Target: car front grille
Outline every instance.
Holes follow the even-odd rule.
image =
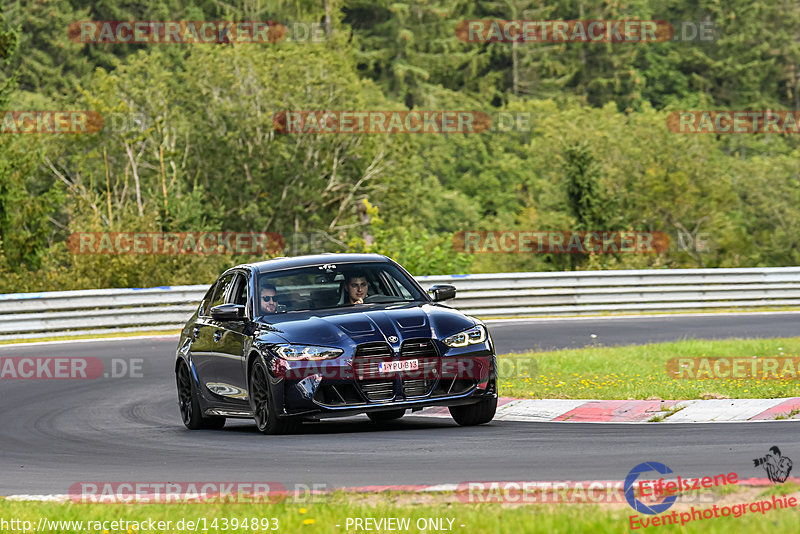
[[[390,400],[394,398],[395,380],[388,380],[378,381],[374,380],[372,381],[366,381],[361,383],[361,388],[367,398],[372,401],[379,401]]]
[[[353,363],[356,381],[366,398],[371,401],[382,401],[394,399],[395,380],[392,378],[388,379],[380,374],[378,369],[381,362],[387,362],[392,360],[393,353],[392,348],[386,343],[380,342],[362,344],[357,347]]]
[[[380,378],[379,369],[380,362],[387,362],[392,360],[393,351],[388,344],[380,342],[381,343],[369,343],[358,346],[356,352],[353,363],[355,372],[355,376],[357,380],[375,379]]]
[[[419,363],[419,370],[406,372],[401,374],[403,394],[407,397],[417,397],[429,395],[441,372],[441,359],[431,339],[415,339],[405,341],[401,347],[400,360],[411,359],[417,359]]]
[[[359,389],[368,401],[389,401],[395,399],[397,379],[400,381],[400,390],[404,398],[414,398],[452,395],[467,392],[477,381],[459,379],[455,376],[442,376],[442,361],[436,347],[431,339],[411,339],[403,342],[399,354],[396,358],[391,346],[384,342],[374,342],[361,344],[357,347],[353,363],[355,380]],[[379,373],[379,363],[396,360],[418,359],[419,369],[388,374]]]
[[[403,392],[405,397],[418,397],[427,395],[431,389],[433,381],[420,379],[416,380],[403,380]]]

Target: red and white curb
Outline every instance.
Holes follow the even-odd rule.
[[[727,399],[672,401],[646,400],[578,400],[556,399],[518,399],[502,397],[498,400],[498,408],[494,419],[501,421],[617,423],[643,423],[653,421],[669,423],[696,423],[757,421],[788,420],[800,420],[800,415],[791,413],[795,410],[800,410],[800,397],[771,399]],[[426,409],[413,415],[432,417],[450,417],[448,408],[435,407]]]

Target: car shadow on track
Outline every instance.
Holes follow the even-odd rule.
[[[305,422],[299,426],[297,430],[293,431],[290,435],[314,435],[345,434],[404,431],[435,429],[460,428],[451,418],[416,417],[411,416],[402,420],[380,423],[374,423],[364,417],[353,417],[338,419],[331,419],[318,422]],[[236,432],[246,434],[255,434],[259,433],[255,425],[245,420],[231,421],[222,429],[214,432]]]

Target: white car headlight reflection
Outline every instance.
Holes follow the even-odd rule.
[[[469,345],[482,343],[486,340],[487,336],[486,328],[482,325],[478,325],[448,337],[443,340],[443,343],[451,347],[463,347]]]
[[[285,344],[279,344],[272,347],[272,350],[281,358],[287,360],[323,360],[336,358],[344,352],[342,349],[328,347],[307,345]]]

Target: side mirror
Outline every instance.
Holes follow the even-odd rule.
[[[223,304],[213,307],[210,312],[212,319],[220,321],[230,321],[243,320],[245,316],[245,306],[238,304]]]
[[[428,289],[428,293],[432,294],[433,300],[437,302],[451,299],[455,298],[456,294],[456,289],[453,285],[437,284]]]

